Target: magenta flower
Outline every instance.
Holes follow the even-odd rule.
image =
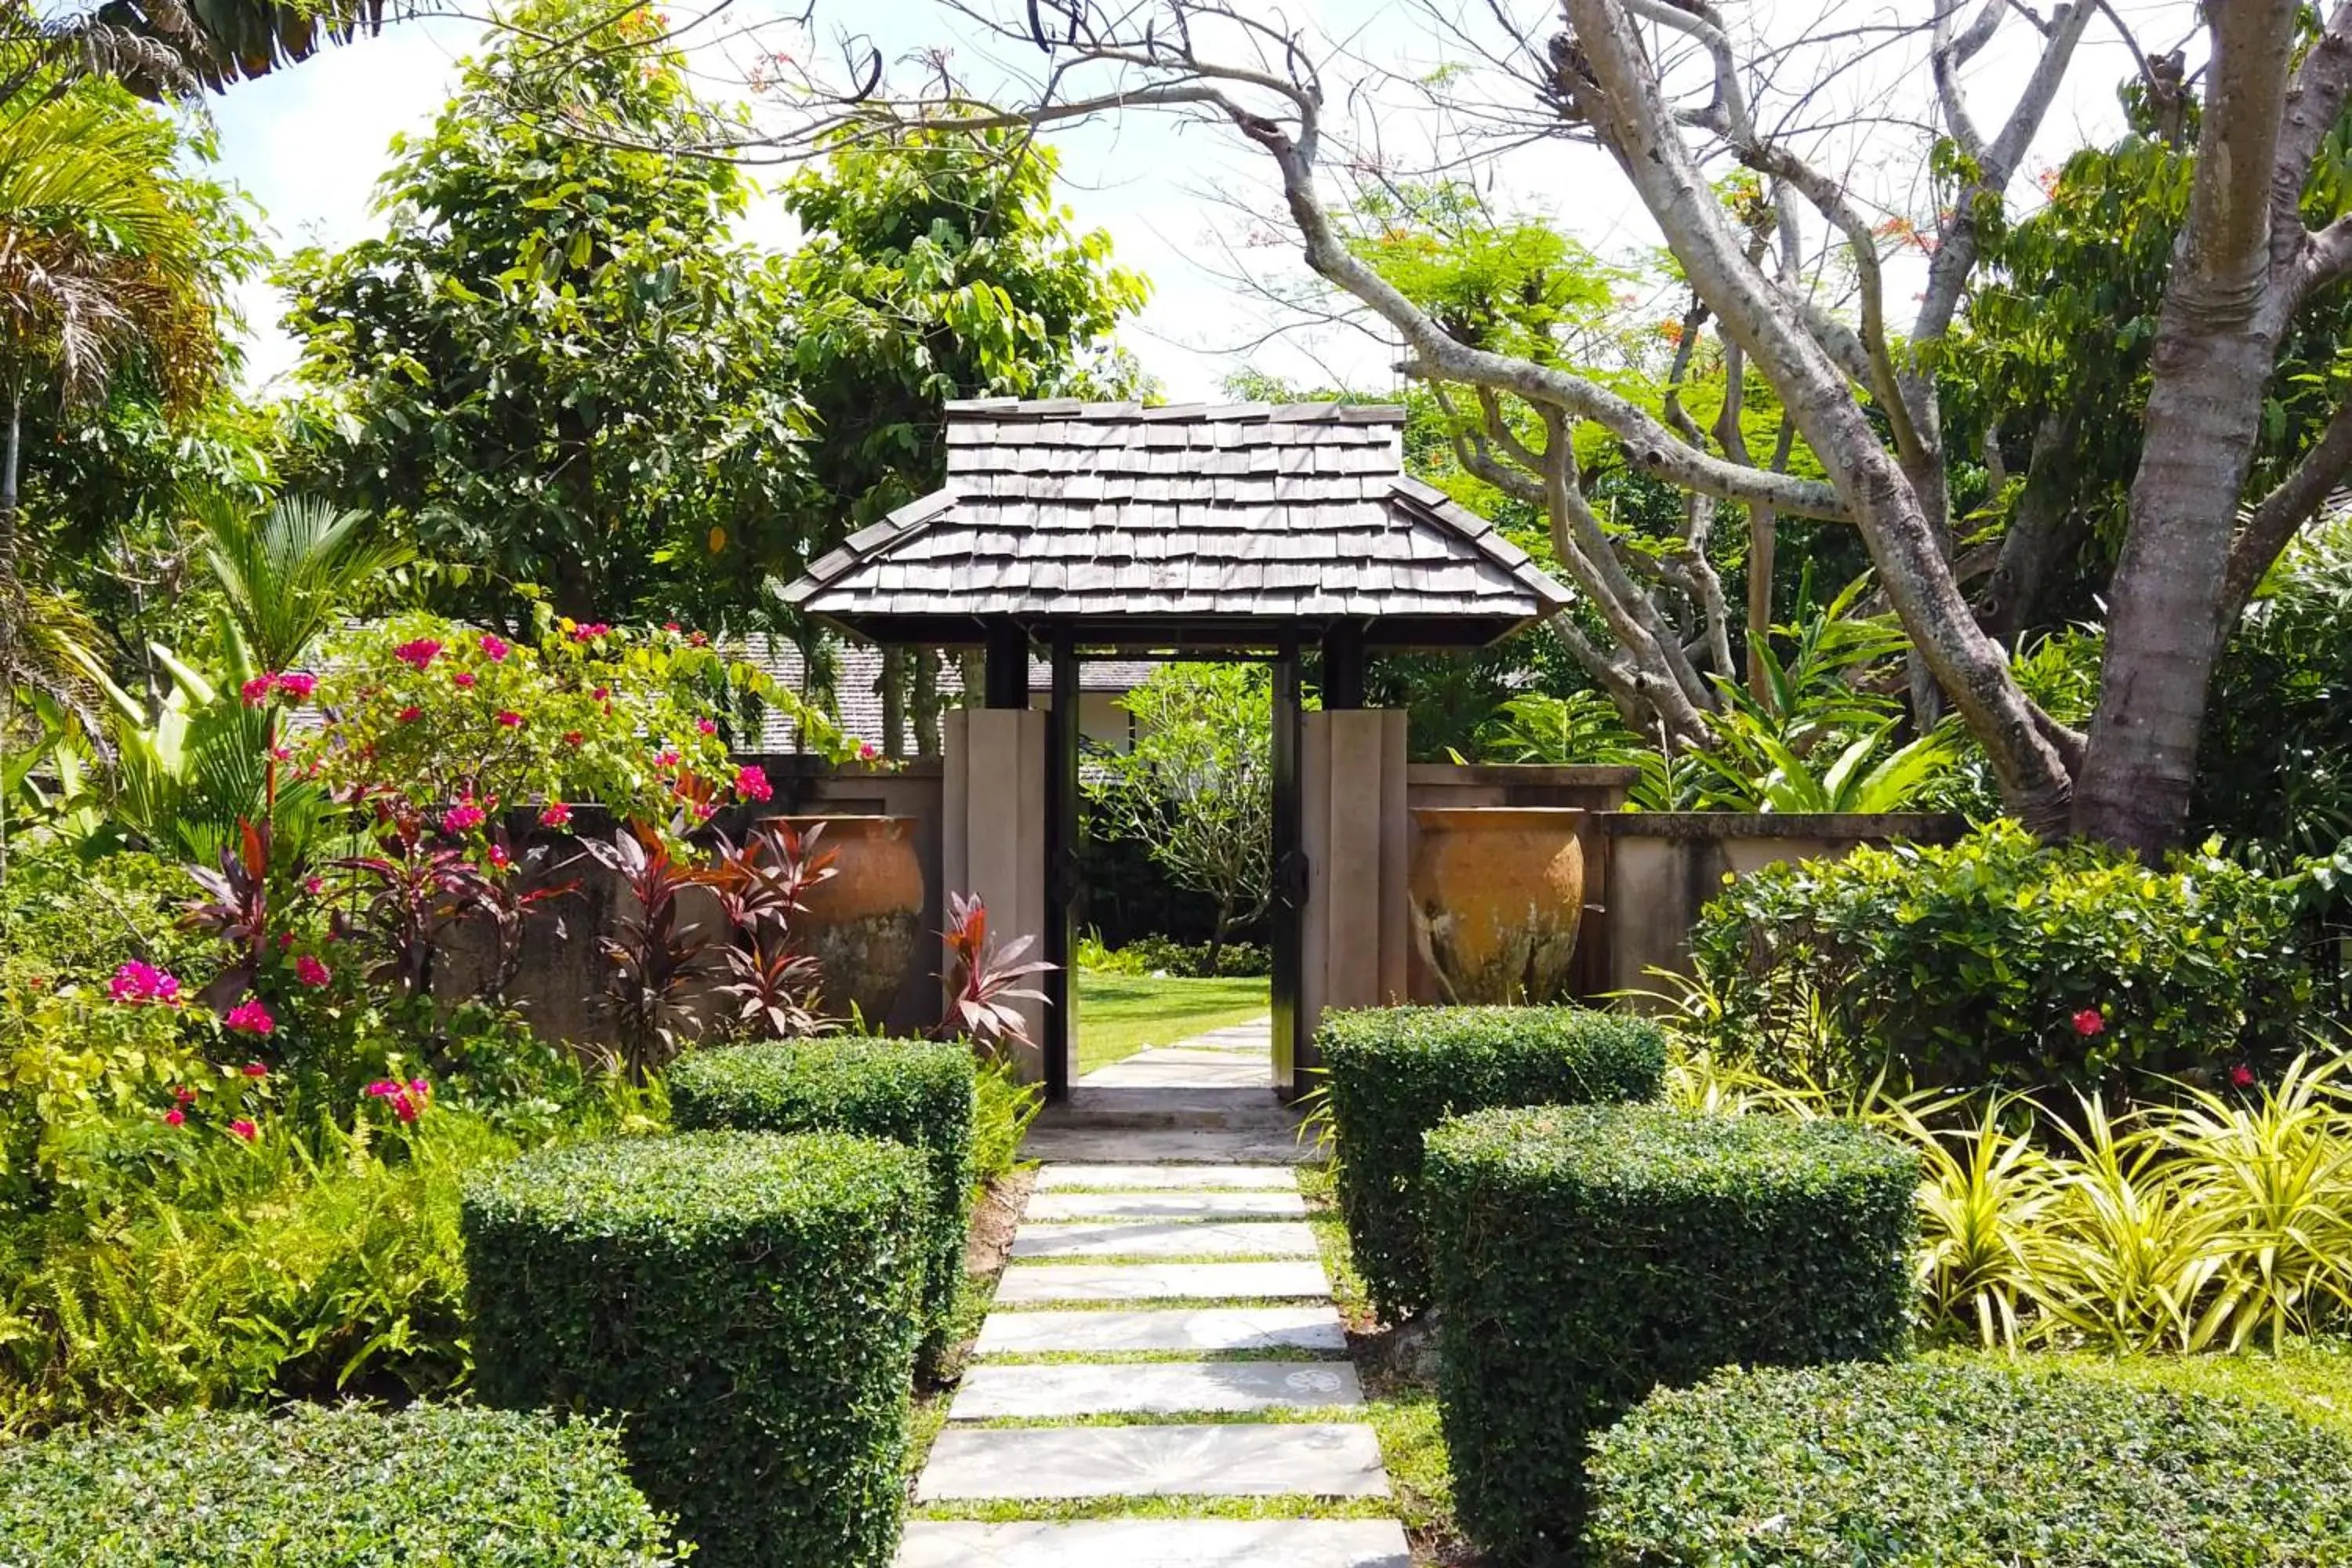
[[[243,682],[239,688],[240,698],[244,705],[249,707],[258,707],[268,700],[273,687],[273,678],[268,675],[262,675]]]
[[[675,633],[681,629],[680,623],[674,620],[664,623],[664,630]]]
[[[567,745],[577,748],[584,743],[584,734],[581,731],[567,731],[562,738]]]
[[[486,633],[480,637],[478,646],[483,655],[494,663],[503,662],[511,650],[510,646],[493,634]]]
[[[184,1125],[186,1120],[185,1111],[177,1105],[164,1112],[162,1119],[165,1125],[176,1128]]]
[[[477,678],[472,672],[460,669],[452,674],[452,683],[460,689],[471,689],[477,683]]]
[[[521,727],[525,722],[525,717],[520,713],[511,710],[499,710],[496,717],[496,722],[502,727],[516,728]]]
[[[313,695],[317,683],[317,677],[309,671],[280,672],[273,679],[277,690],[291,695],[297,702],[307,702]]]
[[[772,799],[773,788],[761,766],[754,764],[747,764],[739,769],[734,783],[735,792],[745,799],[763,803]]]
[[[572,642],[586,643],[606,635],[612,630],[611,626],[604,623],[581,623],[573,626],[568,635]]]
[[[303,954],[297,959],[295,968],[297,979],[302,984],[315,988],[326,986],[331,980],[331,970],[312,954]]]
[[[257,1135],[257,1128],[254,1121],[245,1119],[238,1119],[228,1123],[226,1130],[234,1136],[249,1143],[255,1141]]]
[[[176,1106],[184,1108],[195,1102],[198,1097],[196,1089],[184,1086],[177,1086],[172,1090]]]
[[[571,809],[566,803],[559,801],[549,803],[540,814],[538,820],[543,826],[559,827],[568,825],[572,816]]]
[[[706,717],[697,720],[697,726],[698,732],[705,736],[715,736],[718,732],[718,727],[715,721]]]
[[[430,1099],[430,1085],[420,1077],[404,1085],[395,1080],[381,1079],[370,1084],[364,1091],[367,1096],[387,1101],[396,1118],[404,1123],[414,1123]]]
[[[248,1079],[257,1080],[268,1077],[269,1070],[266,1065],[258,1061],[254,1061],[247,1064],[242,1070],[243,1076]]]
[[[110,994],[115,1002],[131,1005],[177,1005],[180,1001],[180,983],[176,977],[142,962],[129,961],[121,965],[110,981]]]
[[[599,686],[593,689],[591,695],[593,700],[601,703],[608,701],[610,694],[609,688],[604,686]]]
[[[306,878],[303,884],[305,894],[314,898],[320,896],[324,889],[323,880],[320,876],[312,875]]]
[[[2255,1082],[2255,1075],[2248,1065],[2241,1063],[2231,1068],[2230,1080],[2234,1087],[2242,1089],[2252,1088]]]
[[[398,645],[393,651],[394,658],[421,672],[426,669],[443,650],[444,645],[436,638],[417,638]]]
[[[492,867],[502,869],[509,868],[512,863],[512,856],[504,845],[493,844],[488,849],[488,859]]]
[[[421,707],[413,704],[403,708],[396,716],[397,721],[403,723],[413,722],[423,715]]]
[[[2101,1009],[2094,1007],[2081,1010],[2073,1016],[2072,1027],[2078,1036],[2084,1038],[2094,1037],[2105,1032],[2106,1021]]]
[[[862,742],[859,746],[858,758],[862,761],[871,761],[879,755],[877,747],[871,742]]]
[[[656,768],[667,768],[676,766],[680,762],[680,753],[673,747],[665,747],[655,758]]]
[[[486,814],[481,806],[468,799],[460,802],[445,812],[441,820],[441,828],[452,836],[462,835],[480,826],[486,819]]]
[[[233,1008],[222,1020],[230,1030],[266,1037],[274,1032],[275,1021],[264,1004],[258,998],[250,998]]]

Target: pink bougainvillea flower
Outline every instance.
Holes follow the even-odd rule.
[[[177,1005],[180,1000],[180,983],[176,977],[144,963],[136,960],[124,963],[117,970],[109,984],[110,994],[115,1002],[127,1005]]]
[[[572,641],[578,643],[586,643],[606,635],[612,630],[611,626],[604,623],[581,623],[572,626],[568,634]]]
[[[324,889],[323,879],[319,876],[312,875],[306,878],[303,883],[303,888],[306,894],[314,898],[320,896]]]
[[[485,633],[479,638],[478,647],[483,655],[494,663],[502,662],[511,651],[510,646],[494,634]]]
[[[2081,1010],[2073,1016],[2072,1027],[2078,1037],[2088,1038],[2103,1034],[2107,1026],[2102,1009],[2094,1007]]]
[[[520,728],[525,724],[525,717],[520,712],[510,710],[502,710],[496,716],[496,722],[502,727]]]
[[[664,630],[675,633],[681,629],[680,623],[674,620],[664,623]]]
[[[194,1089],[185,1086],[175,1086],[173,1092],[176,1106],[184,1107],[194,1103],[198,1097],[198,1093]]]
[[[871,742],[864,742],[859,744],[858,758],[862,761],[872,761],[879,755],[877,747]]]
[[[763,803],[772,799],[774,791],[761,766],[754,764],[746,764],[739,769],[734,783],[735,792],[745,799]]]
[[[564,732],[562,739],[567,745],[577,748],[584,744],[584,732],[576,730]]]
[[[655,767],[659,768],[667,768],[676,766],[680,762],[680,752],[673,747],[666,747],[655,757]]]
[[[180,1106],[174,1106],[164,1112],[162,1119],[165,1125],[176,1128],[184,1125],[186,1119],[185,1112]]]
[[[503,869],[512,866],[512,856],[505,846],[494,844],[488,848],[488,858],[492,867]]]
[[[697,728],[699,733],[705,736],[715,736],[718,732],[718,726],[714,721],[707,717],[697,720]]]
[[[290,748],[281,744],[269,746],[268,754],[271,760],[283,763],[293,760],[294,752]]]
[[[2255,1075],[2249,1066],[2242,1063],[2231,1068],[2229,1077],[2232,1085],[2241,1089],[2252,1088],[2255,1082]]]
[[[568,825],[572,816],[571,808],[565,802],[550,802],[541,812],[538,819],[543,826],[559,827]]]
[[[408,664],[420,672],[427,668],[443,650],[444,646],[438,639],[427,638],[414,639],[399,645],[393,649],[394,658]]]
[[[691,646],[698,647],[709,646],[709,638],[707,633],[698,630],[690,634],[688,640]]]
[[[598,686],[592,689],[591,695],[593,700],[601,703],[608,701],[610,695],[610,688],[604,686]]]
[[[421,707],[412,704],[402,709],[396,716],[397,721],[404,723],[413,722],[423,715]]]
[[[241,1071],[246,1078],[257,1080],[268,1077],[269,1070],[266,1065],[257,1061],[248,1062]]]
[[[226,1130],[232,1135],[249,1143],[255,1141],[257,1135],[257,1127],[254,1121],[245,1119],[238,1119],[228,1123]]]
[[[693,815],[698,822],[708,822],[715,814],[716,806],[707,802],[697,802],[693,807]]]
[[[249,998],[228,1012],[223,1019],[224,1024],[233,1031],[267,1037],[274,1031],[275,1020],[259,998]]]
[[[258,707],[268,700],[273,687],[273,678],[268,675],[262,675],[243,682],[239,688],[240,698],[246,707]]]
[[[280,672],[273,679],[276,690],[290,695],[299,702],[307,702],[313,695],[317,683],[316,674],[301,671]]]
[[[280,932],[278,941],[278,946],[282,951],[290,948],[295,941],[292,931]]]
[[[297,979],[305,986],[323,987],[331,982],[331,970],[315,956],[304,953],[297,959],[295,968]]]
[[[460,689],[470,689],[477,684],[477,678],[471,671],[459,670],[453,673],[452,678],[453,684]]]
[[[481,806],[468,798],[450,807],[442,816],[440,826],[445,832],[453,835],[462,835],[480,826],[486,819],[486,813]]]

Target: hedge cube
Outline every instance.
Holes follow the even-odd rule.
[[[1906,1346],[1918,1163],[1914,1152],[1857,1123],[1767,1116],[1721,1117],[1653,1106],[1518,1108],[1445,1121],[1428,1137],[1426,1178],[1441,1352],[1439,1393],[1461,1516],[1471,1536],[1506,1565],[1568,1561],[1582,1515],[1586,1442],[1657,1385],[1689,1384],[1726,1364],[1795,1364],[1894,1356]]]
[[[2352,1562],[2352,1444],[2274,1406],[2122,1385],[2113,1376],[1974,1360],[1726,1372],[1696,1388],[1660,1391],[1595,1441],[1591,1465],[1592,1508],[1585,1541],[1590,1560],[1609,1568],[1738,1563],[1759,1568],[1930,1568],[1997,1562],[2008,1568],[2184,1568],[2258,1563],[2281,1568]]]
[[[677,1562],[664,1522],[628,1479],[614,1432],[608,1426],[505,1411],[418,1405],[394,1414],[296,1405],[276,1419],[251,1413],[185,1412],[0,1447],[0,1563],[15,1568],[382,1568],[423,1563],[464,1563],[478,1568],[656,1568]]]
[[[530,1154],[467,1186],[462,1210],[478,1396],[493,1405],[608,1413],[618,1416],[633,1475],[713,1568],[884,1568],[899,1533],[923,1268],[929,1238],[926,1171],[916,1153],[894,1143],[849,1136],[705,1133],[568,1145]]]
[[[667,1078],[673,1121],[680,1130],[730,1130],[777,1132],[839,1131],[887,1139],[920,1152],[929,1173],[931,1220],[925,1297],[927,1359],[945,1349],[962,1280],[977,1171],[974,1144],[977,1067],[964,1044],[884,1039],[758,1044],[691,1053],[677,1064]]]
[[[1421,1309],[1429,1300],[1428,1250],[1420,1212],[1424,1135],[1448,1115],[1499,1107],[1641,1100],[1659,1094],[1665,1067],[1665,1040],[1654,1023],[1629,1016],[1571,1007],[1418,1006],[1327,1013],[1317,1031],[1327,1073],[1327,1100],[1339,1145],[1338,1192],[1358,1267],[1381,1310],[1392,1321]]]

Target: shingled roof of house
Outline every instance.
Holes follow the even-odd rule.
[[[1570,595],[1481,517],[1402,472],[1402,408],[1342,404],[1181,405],[989,400],[949,404],[947,484],[853,536],[784,592],[787,601],[849,630],[884,642],[972,643],[990,619],[1069,629],[1082,640],[1137,646],[1358,624],[1372,647],[1481,645],[1566,605]]]

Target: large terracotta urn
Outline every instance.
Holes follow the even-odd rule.
[[[1424,807],[1412,810],[1417,838],[1409,873],[1412,921],[1417,947],[1450,1001],[1459,1004],[1545,1004],[1558,999],[1564,986],[1583,906],[1583,859],[1578,834],[1585,814],[1581,809],[1538,807]]]
[[[845,815],[775,817],[803,834],[822,826],[814,852],[830,855],[833,873],[804,895],[805,910],[792,921],[803,947],[818,960],[823,973],[819,1004],[826,1015],[846,1018],[853,1005],[868,1025],[886,1020],[916,954],[925,896],[923,870],[914,842],[916,817]]]

